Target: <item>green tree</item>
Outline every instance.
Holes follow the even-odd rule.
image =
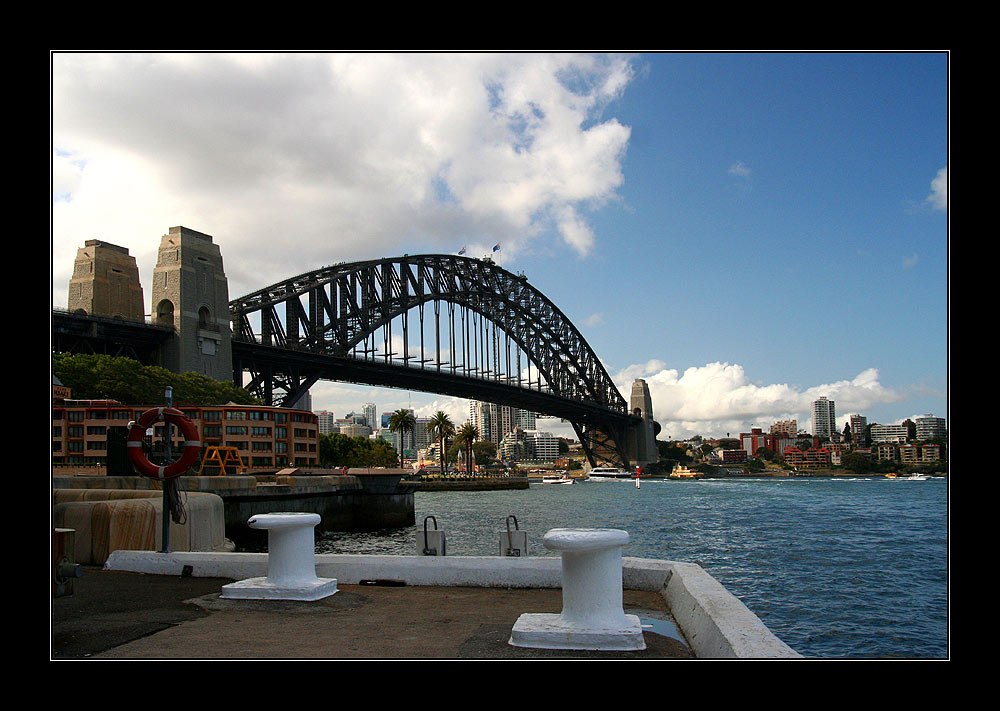
[[[415,431],[416,422],[415,417],[412,411],[405,409],[398,409],[391,414],[389,420],[389,430],[399,435],[399,453],[400,465],[404,462],[403,452],[403,443],[406,433]]]
[[[53,353],[52,358],[52,373],[68,388],[76,399],[113,399],[129,406],[162,404],[166,387],[173,387],[173,404],[199,406],[222,405],[230,402],[252,405],[261,403],[242,388],[238,388],[230,382],[221,382],[193,372],[175,373],[159,366],[146,366],[131,358],[92,354]]]
[[[338,433],[320,435],[319,442],[319,460],[321,465],[326,466],[370,467],[381,467],[394,466],[397,462],[397,456],[387,441],[381,440],[372,440],[366,437],[352,437]]]
[[[465,448],[466,454],[467,474],[471,475],[473,445],[480,436],[478,429],[472,422],[466,422],[458,431],[456,435],[456,443]]]
[[[862,475],[871,472],[874,468],[872,460],[868,455],[855,452],[847,452],[842,455],[841,464],[847,469],[851,470],[857,474]]]
[[[439,445],[440,465],[441,474],[443,475],[446,467],[447,452],[446,447],[446,442],[447,438],[455,435],[456,430],[454,424],[446,413],[438,410],[430,419],[426,426],[427,431],[438,440]]]

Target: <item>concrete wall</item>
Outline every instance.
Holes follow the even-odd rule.
[[[150,490],[58,489],[53,491],[53,527],[75,530],[74,562],[83,565],[103,565],[111,553],[118,550],[162,551],[163,545],[162,536],[163,507],[162,492]],[[221,498],[213,493],[182,492],[187,520],[182,524],[169,521],[169,547],[171,551],[194,551],[231,552],[235,546],[226,539],[223,503]]]

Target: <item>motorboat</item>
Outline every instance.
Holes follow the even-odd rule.
[[[589,479],[597,481],[626,480],[631,480],[635,478],[635,474],[615,467],[595,467],[589,471]]]
[[[564,473],[556,475],[546,475],[542,477],[542,484],[572,484],[574,483],[573,479],[569,477]]]

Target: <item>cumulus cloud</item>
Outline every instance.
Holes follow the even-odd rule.
[[[224,250],[231,292],[235,297],[266,284],[338,261],[424,250],[451,253],[468,243],[470,254],[485,254],[500,240],[509,259],[539,239],[560,241],[573,253],[586,257],[597,241],[586,212],[615,199],[631,129],[603,113],[634,78],[630,58],[611,55],[507,54],[57,54],[53,57],[52,84],[54,287],[66,289],[75,251],[86,239],[99,238],[130,248],[144,276],[151,273],[160,236],[176,224],[211,234]]]
[[[901,396],[880,384],[878,370],[873,368],[864,371],[852,379],[799,389],[787,384],[762,385],[752,382],[741,365],[718,362],[685,369],[682,373],[657,360],[631,366],[612,376],[622,393],[629,393],[634,378],[643,378],[649,386],[655,419],[662,425],[661,439],[681,439],[698,434],[709,436],[737,435],[752,425],[765,429],[776,420],[798,419],[800,428],[808,428],[812,402],[824,396],[836,403],[837,412],[843,415],[865,411],[873,405],[898,401]]]
[[[939,170],[937,174],[931,183],[931,192],[927,199],[934,208],[940,210],[948,210],[948,169],[946,167]]]

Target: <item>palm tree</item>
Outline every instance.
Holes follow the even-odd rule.
[[[398,409],[391,414],[389,420],[389,430],[399,435],[400,451],[400,466],[403,466],[403,441],[407,432],[414,432],[416,423],[414,415],[412,411],[405,409]]]
[[[467,474],[471,476],[472,454],[473,443],[481,436],[475,425],[471,422],[466,422],[458,431],[456,435],[456,442],[466,448],[466,454]]]
[[[447,438],[455,435],[455,427],[449,416],[445,412],[438,410],[430,419],[426,425],[427,431],[438,439],[441,468],[441,473],[443,476],[445,470],[446,450],[445,446]]]

